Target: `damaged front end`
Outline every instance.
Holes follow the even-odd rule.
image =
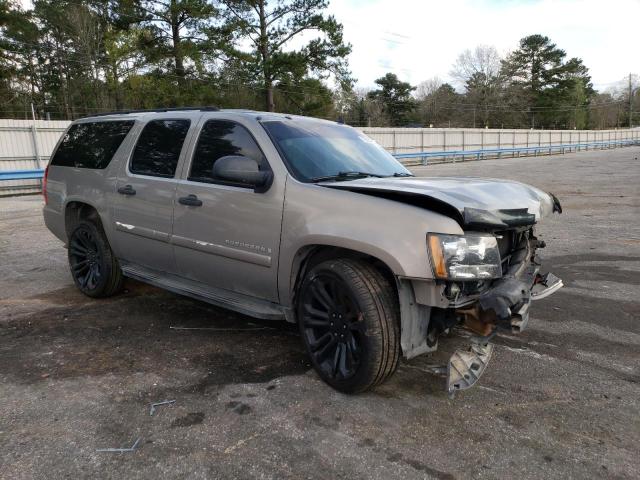
[[[401,312],[401,345],[404,357],[408,359],[438,350],[438,340],[456,329],[466,333],[463,348],[456,348],[445,365],[435,365],[432,371],[447,374],[447,389],[450,394],[471,387],[484,371],[491,357],[492,347],[489,341],[501,329],[519,334],[527,325],[531,301],[549,296],[563,286],[561,280],[551,274],[540,274],[541,264],[535,252],[545,244],[534,235],[534,226],[543,218],[563,210],[555,195],[516,181],[467,177],[413,177],[403,178],[389,177],[385,178],[366,178],[343,182],[323,183],[324,187],[345,190],[410,205],[443,215],[456,221],[463,233],[427,233],[426,238],[434,279],[424,279],[399,277],[397,281]]]
[[[527,326],[531,301],[549,296],[562,287],[562,281],[552,274],[540,274],[541,263],[535,252],[545,244],[534,236],[533,225],[510,224],[506,224],[507,230],[495,231],[487,238],[488,232],[482,232],[484,239],[494,237],[496,245],[475,240],[469,248],[490,257],[487,249],[492,248],[499,250],[499,274],[492,265],[481,268],[475,267],[474,274],[478,276],[490,276],[499,278],[450,278],[457,273],[443,264],[445,260],[434,259],[433,252],[436,242],[431,242],[432,260],[434,264],[435,283],[410,279],[399,279],[399,287],[402,316],[402,345],[404,356],[408,359],[423,353],[435,352],[440,339],[455,330],[464,332],[463,342],[464,346],[453,351],[446,365],[433,366],[433,372],[446,374],[448,394],[453,394],[457,391],[469,388],[476,383],[484,371],[491,357],[493,347],[489,342],[500,330],[518,334]],[[447,238],[439,242],[460,258],[459,247]],[[467,273],[469,268],[459,268],[458,272]]]

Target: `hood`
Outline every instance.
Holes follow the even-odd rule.
[[[367,178],[337,182],[322,182],[322,186],[377,196],[434,210],[452,217],[464,228],[469,229],[475,228],[493,230],[503,228],[532,225],[553,212],[561,212],[560,203],[554,195],[520,182],[506,180],[469,177],[419,177],[389,178]]]

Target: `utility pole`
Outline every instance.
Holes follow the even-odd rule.
[[[630,72],[629,77],[629,127],[631,130],[632,126],[632,116],[633,98],[632,79],[632,75]]]

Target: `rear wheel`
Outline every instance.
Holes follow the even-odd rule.
[[[362,392],[382,382],[396,370],[400,354],[399,331],[399,307],[394,288],[382,274],[366,262],[352,259],[339,259],[322,262],[310,270],[302,283],[297,302],[297,315],[303,341],[316,371],[325,382],[340,391],[347,393]]]
[[[101,228],[89,221],[81,221],[74,229],[69,238],[68,259],[72,276],[78,289],[90,297],[107,297],[116,293],[122,288],[123,276],[117,261],[112,252],[105,235]]]

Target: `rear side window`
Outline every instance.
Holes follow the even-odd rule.
[[[130,166],[130,172],[137,174],[170,178],[174,177],[182,147],[190,125],[190,120],[155,120],[146,124],[140,136],[133,154]]]
[[[265,166],[266,161],[262,152],[254,139],[247,129],[236,122],[225,120],[211,120],[204,123],[194,154],[192,164],[188,179],[192,181],[209,182],[215,182],[212,172],[214,163],[221,157],[233,155],[239,155],[251,158],[257,161],[261,167]]]
[[[81,123],[72,125],[66,133],[51,161],[51,166],[62,166],[79,168],[102,169],[107,167],[115,153],[134,124],[134,121],[104,121],[91,123]]]

